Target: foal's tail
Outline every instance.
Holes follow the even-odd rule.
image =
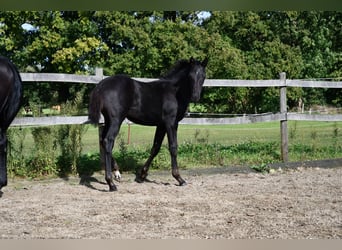
[[[97,125],[99,122],[101,114],[102,104],[101,98],[96,88],[91,93],[90,97],[88,113],[88,121],[85,123],[88,123]]]

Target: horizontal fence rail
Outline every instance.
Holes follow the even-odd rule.
[[[67,74],[57,73],[59,74],[53,73],[20,73],[23,82],[60,82],[77,83],[81,83],[96,84],[103,79],[102,76],[96,76],[98,75],[93,76],[81,75]]]
[[[342,81],[321,81],[294,79],[286,79],[286,81],[280,79],[266,80],[242,80],[210,79],[206,79],[204,83],[204,87],[293,87],[328,88],[342,88]],[[96,69],[96,75],[81,75],[57,73],[21,73],[22,80],[24,83],[35,82],[52,82],[57,83],[61,82],[78,83],[96,84],[100,81],[109,76],[104,76],[102,69]],[[284,114],[265,114],[255,115],[253,114],[240,117],[226,118],[184,118],[181,123],[184,124],[241,124],[257,122],[276,121],[284,120]],[[86,121],[87,117],[65,117],[58,116],[54,117],[39,117],[35,118],[29,117],[21,118],[17,118],[13,121],[12,126],[20,126],[27,125],[32,126],[70,124],[80,124]],[[324,121],[341,121],[341,115],[327,115],[305,114],[294,114],[287,113],[287,120]],[[143,82],[153,81],[158,79],[152,78],[133,78]]]
[[[262,122],[268,122],[285,120],[285,114],[277,113],[275,114],[268,114],[248,115],[235,117],[225,118],[215,118],[195,117],[197,118],[186,117],[182,120],[181,120],[180,124],[187,125],[231,125],[246,124]],[[18,117],[12,122],[11,126],[40,126],[61,125],[84,124],[87,122],[88,118],[87,116],[49,116],[45,117]],[[342,121],[342,114],[334,115],[313,115],[307,114],[287,113],[287,120],[300,121],[320,121],[335,122]],[[104,119],[101,116],[100,123],[104,123]],[[123,122],[128,123],[132,123],[127,119]]]
[[[342,81],[318,81],[312,80],[292,79],[288,79],[284,82],[279,79],[267,80],[255,80],[215,79],[207,79],[203,82],[205,87],[279,87],[283,86],[292,87],[317,88],[342,88]],[[73,74],[53,73],[20,73],[23,83],[31,82],[56,82],[81,83],[96,84],[100,81],[109,76],[103,76],[100,69],[97,75],[77,75]],[[157,80],[156,78],[133,78],[139,81],[146,82],[150,81]]]
[[[40,126],[61,125],[83,124],[87,121],[88,116],[48,116],[44,117],[19,117],[15,118],[11,125],[12,126]]]
[[[291,113],[287,113],[287,118],[288,120],[299,121],[320,121],[335,122],[342,121],[342,114],[337,114],[333,115],[323,114],[317,115],[319,114],[307,114]]]
[[[342,88],[342,82],[340,81],[323,81],[305,80],[299,80],[301,79],[294,80],[288,79],[290,80],[286,80],[286,86],[289,87],[295,87],[314,88]]]
[[[260,122],[280,121],[281,133],[281,148],[283,161],[287,162],[287,150],[288,146],[287,137],[287,120],[304,121],[342,121],[342,114],[331,115],[292,113],[287,112],[286,93],[286,87],[292,87],[315,88],[342,88],[342,81],[335,81],[327,79],[323,80],[299,79],[286,79],[285,73],[281,73],[279,79],[267,80],[254,80],[206,79],[204,83],[204,87],[278,87],[280,90],[280,113],[252,114],[248,114],[240,116],[228,118],[223,117],[219,118],[199,117],[185,117],[179,124],[215,125],[234,124],[244,124]],[[102,68],[97,68],[94,75],[80,75],[56,73],[20,73],[21,77],[24,84],[31,83],[49,82],[54,83],[65,83],[98,84],[100,81],[109,76],[104,76]],[[83,124],[87,121],[88,116],[49,116],[45,117],[16,117],[10,126],[39,126],[60,125]],[[158,79],[152,78],[133,78],[139,81],[146,82],[152,81]],[[103,123],[103,116],[99,122]],[[125,122],[131,124],[126,118]]]

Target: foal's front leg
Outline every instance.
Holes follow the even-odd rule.
[[[177,141],[177,131],[178,125],[173,125],[175,126],[171,126],[167,127],[167,133],[169,145],[169,149],[171,157],[172,176],[178,181],[180,186],[183,186],[187,184],[185,180],[180,176],[178,168],[177,157],[178,146]]]
[[[165,128],[162,126],[158,126],[155,133],[153,145],[151,150],[150,155],[148,159],[141,170],[138,181],[143,182],[141,181],[145,181],[148,174],[149,167],[153,160],[160,150],[162,142],[165,136],[166,132]]]

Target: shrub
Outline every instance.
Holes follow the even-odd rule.
[[[86,126],[82,125],[63,125],[59,127],[56,135],[56,139],[60,148],[61,153],[58,159],[59,173],[61,176],[65,176],[69,174],[77,174],[78,170],[77,168],[79,159],[81,157],[82,149],[82,137],[86,131]]]
[[[25,176],[26,174],[25,166],[26,166],[25,160],[23,152],[24,148],[24,143],[29,130],[28,128],[18,128],[20,129],[10,127],[7,131],[8,142],[7,153],[7,158],[8,162],[7,163],[9,176]]]
[[[56,159],[56,144],[54,136],[54,128],[50,127],[37,127],[32,129],[32,134],[35,146],[32,150],[32,157],[28,159],[27,166],[27,175],[31,177],[35,177],[47,175],[56,175],[57,171],[55,159]]]

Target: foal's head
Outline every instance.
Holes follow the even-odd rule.
[[[205,67],[207,66],[208,60],[207,58],[205,59],[201,62],[191,58],[189,62],[190,67],[189,72],[189,78],[192,90],[191,101],[195,102],[199,101],[203,85],[206,75]]]
[[[198,61],[191,57],[190,60],[182,60],[178,61],[174,67],[166,74],[161,79],[167,79],[182,84],[183,87],[187,88],[187,93],[190,94],[190,101],[195,102],[199,101],[203,85],[206,75],[205,69],[209,60],[206,57],[202,62]]]

